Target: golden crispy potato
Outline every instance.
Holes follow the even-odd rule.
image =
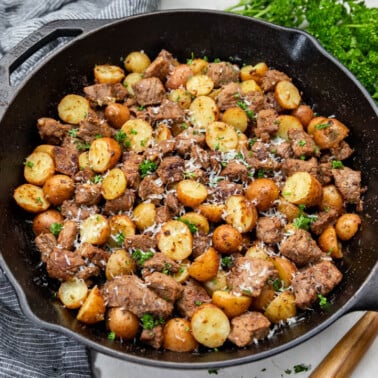
[[[337,237],[344,241],[351,239],[357,232],[361,223],[361,219],[359,215],[354,213],[344,213],[337,221],[335,226]]]
[[[139,328],[139,321],[138,317],[131,312],[124,309],[120,307],[115,307],[108,310],[106,324],[108,328],[111,332],[114,332],[115,336],[127,340],[131,340],[135,338],[138,332]]]
[[[55,170],[55,164],[52,156],[45,152],[34,152],[26,158],[24,165],[24,176],[27,182],[35,185],[42,186],[48,178],[54,174]]]
[[[319,237],[318,242],[319,247],[326,253],[332,257],[333,258],[342,258],[343,256],[342,247],[340,242],[338,241],[336,231],[334,227],[332,226],[328,226],[322,233]]]
[[[297,106],[299,107],[295,109],[291,112],[291,116],[292,115],[299,119],[299,120],[302,124],[306,128],[310,122],[313,118],[314,117],[314,113],[310,106],[302,104],[302,105]]]
[[[39,213],[48,209],[51,203],[46,199],[42,188],[38,186],[31,184],[22,184],[15,189],[13,196],[17,204],[22,208],[27,211],[34,213]]]
[[[105,310],[105,306],[104,299],[100,290],[96,285],[90,291],[89,295],[88,295],[83,304],[80,308],[76,318],[80,321],[87,324],[94,324],[104,320]]]
[[[195,58],[197,59],[193,59],[188,63],[194,75],[196,75],[206,73],[206,70],[208,66],[208,62],[204,59],[200,58]]]
[[[307,130],[308,134],[313,135],[314,131],[315,131],[317,126],[319,125],[320,128],[327,127],[328,118],[322,116],[318,116],[313,118],[312,118],[307,127]]]
[[[279,198],[279,188],[273,180],[269,178],[257,178],[249,184],[245,192],[245,197],[253,203],[259,211],[266,211],[273,206],[274,202]]]
[[[194,127],[200,129],[206,129],[209,124],[218,120],[220,113],[219,109],[214,100],[208,96],[199,96],[194,99],[189,108],[190,120]]]
[[[190,276],[201,282],[207,281],[213,278],[217,275],[218,269],[219,271],[220,258],[216,250],[212,247],[210,247],[202,254],[196,258],[188,268],[188,272]]]
[[[322,188],[323,195],[322,193],[322,199],[319,208],[325,211],[328,209],[334,209],[338,211],[342,210],[344,206],[344,201],[342,196],[338,189],[337,189],[335,185],[327,185]]]
[[[46,153],[52,157],[53,159],[54,157],[54,150],[55,146],[54,145],[46,144],[40,144],[42,145],[38,145],[33,151],[34,152],[42,152]]]
[[[313,176],[307,172],[297,172],[292,175],[288,177],[282,190],[282,196],[288,201],[295,204],[301,204],[305,205],[309,207],[320,204],[322,197],[322,187],[318,180]]]
[[[40,235],[38,234],[50,232],[50,228],[52,224],[63,224],[64,220],[64,218],[59,211],[58,211],[54,209],[49,209],[35,216],[33,220],[32,228],[35,235]]]
[[[128,274],[132,274],[136,272],[136,265],[134,260],[129,253],[128,253],[123,249],[118,249],[113,251],[108,260],[106,264],[105,274],[108,281],[118,276]]]
[[[164,349],[169,350],[176,352],[189,352],[193,351],[198,348],[198,343],[193,336],[191,332],[191,323],[187,319],[181,318],[171,318],[166,324],[164,328],[164,339],[163,343]]]
[[[290,115],[279,115],[277,118],[278,126],[278,130],[276,134],[279,137],[286,140],[289,140],[288,135],[289,130],[296,129],[303,130],[303,128],[302,124],[298,118],[294,116]]]
[[[295,316],[296,316],[296,310],[295,297],[290,291],[285,291],[281,293],[270,302],[266,308],[264,315],[273,323],[279,323],[280,321],[284,321]]]
[[[173,137],[172,134],[171,130],[167,125],[162,123],[157,126],[154,131],[154,136],[155,142],[158,142],[170,139]]]
[[[262,289],[260,295],[257,297],[253,299],[252,307],[257,310],[261,311],[265,311],[265,310],[275,297],[276,293],[274,289],[271,284],[266,284]]]
[[[252,298],[247,296],[237,296],[233,294],[228,291],[222,290],[216,290],[212,295],[212,302],[221,309],[223,310],[226,315],[230,318],[240,315],[248,310],[252,302]]]
[[[240,77],[241,81],[251,80],[255,80],[256,82],[260,82],[261,79],[265,74],[268,70],[268,65],[264,62],[260,62],[255,65],[254,66],[250,65],[243,66],[240,70]]]
[[[214,223],[218,223],[222,221],[222,215],[224,211],[225,207],[224,204],[220,204],[202,203],[196,209],[199,213],[206,217],[210,222]]]
[[[179,261],[186,259],[192,252],[193,244],[193,239],[192,234],[188,226],[184,223],[180,221],[176,220],[170,220],[163,225],[161,231],[157,235],[158,247],[160,251],[170,258],[174,260]]]
[[[185,87],[186,84],[189,78],[193,76],[193,72],[190,67],[186,64],[179,64],[179,65],[173,68],[168,77],[165,86],[169,89],[176,89]]]
[[[81,121],[87,118],[88,113],[90,109],[89,101],[85,98],[79,95],[73,94],[69,94],[64,97],[58,104],[58,112],[59,118],[65,122],[76,125]]]
[[[110,235],[107,244],[111,247],[123,247],[124,238],[127,236],[135,235],[136,231],[136,226],[132,219],[128,216],[124,214],[118,214],[110,217],[109,221],[110,231]]]
[[[100,83],[106,83],[113,84],[121,82],[125,76],[124,70],[118,66],[106,64],[102,64],[104,65],[96,65],[94,68],[94,74],[95,82]]]
[[[122,154],[122,150],[120,146],[116,140],[106,137],[96,139],[92,142],[89,150],[88,159],[91,167],[95,172],[102,173],[115,166]]]
[[[73,195],[75,188],[75,184],[73,179],[69,176],[61,174],[57,174],[49,177],[46,181],[43,186],[43,191],[46,199],[52,204],[56,206],[60,205],[66,200],[70,199]]]
[[[208,234],[210,229],[210,226],[208,221],[206,217],[198,213],[194,212],[188,212],[181,216],[180,219],[188,222],[194,225],[200,233],[204,234]]]
[[[197,97],[198,96],[205,96],[209,94],[212,90],[214,87],[214,83],[212,79],[208,76],[203,74],[197,74],[199,75],[195,75],[188,78],[186,84],[186,88],[190,94]]]
[[[103,197],[107,200],[112,200],[122,195],[126,191],[127,181],[125,175],[121,169],[117,168],[112,168],[104,178],[102,182],[102,193]]]
[[[265,243],[258,241],[254,241],[253,243],[248,249],[245,254],[246,257],[251,257],[260,259],[265,260],[270,260],[270,252],[272,252],[272,251]]]
[[[279,202],[277,206],[277,210],[286,216],[286,219],[290,222],[291,222],[296,218],[299,216],[299,207],[293,204],[288,201],[283,197],[279,197]]]
[[[156,213],[156,207],[153,203],[149,202],[142,202],[136,206],[133,211],[133,218],[137,228],[140,230],[144,230],[149,227],[150,227],[155,223]]]
[[[78,162],[80,170],[83,170],[87,168],[90,168],[89,153],[89,151],[85,151],[81,153],[78,158]]]
[[[282,80],[277,83],[275,87],[274,94],[275,98],[280,106],[285,109],[290,109],[288,110],[294,109],[298,107],[301,101],[301,96],[297,87],[290,81]]]
[[[222,116],[222,120],[223,122],[232,126],[237,130],[241,131],[242,133],[247,129],[248,125],[248,117],[245,111],[239,107],[232,107],[230,108],[229,108],[224,112]]]
[[[341,141],[347,137],[349,133],[349,129],[341,122],[334,118],[328,118],[325,123],[317,124],[315,126],[313,132],[314,141],[320,149],[328,149],[337,146]]]
[[[82,243],[86,242],[91,244],[100,245],[105,243],[109,239],[110,233],[110,228],[109,223],[106,217],[100,214],[93,214],[86,218],[80,225],[80,238]]]
[[[208,124],[206,132],[206,143],[209,149],[223,152],[227,152],[236,149],[238,145],[238,135],[234,127],[223,122],[213,122]]]
[[[126,121],[127,122],[130,118],[130,113],[129,108],[125,105],[117,103],[112,103],[108,105],[107,105],[104,112],[104,115],[106,119],[110,124],[113,128],[120,129]]]
[[[153,131],[151,126],[148,122],[141,119],[130,119],[123,125],[121,129],[127,136],[129,143],[129,148],[133,151],[138,153],[146,150],[150,145],[152,141],[152,133]]]
[[[228,273],[226,271],[222,270],[218,270],[217,275],[213,278],[209,280],[202,283],[209,295],[212,296],[213,293],[218,290],[226,290],[228,285],[227,284],[227,277]]]
[[[296,265],[291,262],[291,261],[284,257],[276,256],[272,256],[270,259],[275,267],[277,271],[280,278],[284,285],[284,287],[289,287],[293,278],[297,271]]]
[[[173,90],[169,92],[167,96],[169,100],[175,102],[183,109],[188,109],[190,106],[192,101],[192,97],[190,93],[185,89],[183,88],[179,88]]]
[[[143,73],[147,67],[151,64],[151,61],[147,54],[142,51],[133,51],[127,55],[124,61],[124,65],[126,69],[130,72],[139,73]]]
[[[134,92],[133,86],[143,78],[143,76],[141,73],[133,72],[129,74],[128,74],[125,79],[124,78],[123,84],[127,89],[128,93],[132,96],[134,96],[135,93]]]
[[[189,276],[190,278],[188,270],[191,263],[189,259],[185,259],[180,262],[180,268],[178,272],[172,274],[172,276],[178,283],[182,283],[188,280]]]
[[[58,290],[58,297],[65,307],[71,309],[76,309],[82,306],[87,297],[88,293],[88,288],[84,280],[82,279],[73,278],[72,280],[62,282]]]
[[[223,224],[217,227],[216,227],[213,233],[212,238],[213,244],[216,250],[222,253],[227,254],[231,254],[240,250],[241,249],[242,237],[241,233],[235,228],[231,225],[227,224]]]
[[[248,93],[257,91],[258,92],[263,92],[261,88],[256,82],[255,80],[251,79],[243,81],[240,84],[240,86],[242,94],[246,94]]]
[[[240,151],[245,151],[247,148],[248,150],[249,140],[249,139],[244,133],[238,132],[238,143],[237,150]]]
[[[256,226],[258,215],[256,208],[247,198],[241,195],[232,195],[226,200],[225,207],[225,212],[226,216],[225,219],[228,224],[230,224],[235,228],[241,233],[248,232],[252,230]]]
[[[176,187],[176,195],[180,202],[186,206],[194,208],[198,206],[206,200],[208,194],[207,187],[201,183],[194,180],[186,179],[188,180],[183,180],[178,183]]]
[[[202,304],[194,313],[191,319],[191,323],[192,333],[195,339],[201,344],[210,348],[216,348],[221,346],[226,341],[231,329],[229,320],[226,314],[218,307],[212,304]]]

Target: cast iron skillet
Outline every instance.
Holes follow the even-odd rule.
[[[44,328],[64,333],[97,350],[125,360],[149,365],[176,368],[216,368],[255,361],[279,353],[304,341],[323,330],[343,314],[355,310],[377,310],[378,302],[374,291],[378,288],[377,268],[377,253],[378,235],[376,231],[377,199],[377,177],[378,113],[376,105],[352,74],[324,51],[314,39],[305,33],[276,26],[260,21],[215,11],[179,10],[130,17],[104,26],[104,21],[81,21],[54,22],[31,35],[0,61],[1,94],[0,99],[1,213],[0,219],[1,237],[1,264],[15,287],[23,310],[27,316]],[[117,63],[130,51],[143,49],[153,58],[163,47],[183,61],[191,56],[208,56],[211,60],[217,58],[253,64],[262,61],[290,75],[298,87],[304,91],[304,100],[322,115],[334,115],[352,129],[348,139],[357,152],[349,165],[363,171],[363,185],[367,186],[361,231],[345,251],[345,257],[339,265],[344,274],[343,281],[330,297],[333,303],[331,312],[315,311],[304,320],[276,335],[271,339],[241,350],[229,346],[219,352],[183,353],[159,352],[107,340],[103,327],[86,327],[75,320],[73,315],[52,298],[52,289],[46,285],[50,282],[39,263],[39,255],[33,247],[31,226],[25,221],[32,218],[16,206],[12,198],[12,192],[23,180],[23,160],[39,142],[35,121],[42,116],[57,117],[56,105],[65,94],[78,91],[94,78],[90,77],[93,65],[108,62]],[[44,44],[61,36],[75,36],[74,41],[47,59],[17,87],[9,86],[9,76],[18,65]]]

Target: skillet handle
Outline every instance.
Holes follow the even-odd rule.
[[[6,109],[15,95],[22,82],[26,81],[33,71],[43,63],[44,59],[36,63],[31,72],[29,72],[21,79],[21,83],[14,85],[11,84],[11,74],[36,52],[46,45],[60,37],[78,37],[82,34],[104,25],[113,21],[108,19],[100,19],[96,20],[57,20],[46,24],[26,37],[3,56],[0,60],[0,81],[1,85],[0,96],[0,120],[3,116]],[[53,51],[51,55],[55,54],[64,46],[60,46]]]

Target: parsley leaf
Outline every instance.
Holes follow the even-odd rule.
[[[59,223],[52,223],[49,229],[52,234],[57,237],[60,233],[63,227],[63,225]]]
[[[139,265],[143,266],[144,263],[154,255],[154,252],[150,251],[146,251],[146,252],[139,250],[141,249],[136,249],[136,250],[132,252],[132,257],[137,263]]]
[[[157,163],[147,159],[145,159],[139,166],[139,171],[141,175],[142,179],[143,178],[148,175],[153,173],[158,167]]]
[[[184,218],[178,218],[176,219],[182,222],[187,225],[192,234],[193,234],[198,231],[198,227],[195,224]]]

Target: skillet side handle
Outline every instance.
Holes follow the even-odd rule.
[[[355,302],[353,302],[351,306],[348,310],[349,312],[354,311],[378,311],[378,263],[377,263],[371,273],[361,291],[359,291],[355,298]]]
[[[17,91],[19,85],[12,86],[10,82],[11,74],[29,58],[36,52],[46,45],[60,37],[77,37],[82,34],[109,23],[114,20],[105,19],[107,20],[59,20],[48,23],[26,37],[3,56],[0,60],[0,81],[1,85],[0,96],[0,118],[1,120],[7,108]],[[33,71],[44,63],[44,58],[33,67],[31,72],[27,73],[21,82],[26,81]],[[54,50],[52,54],[56,53],[64,46],[60,46]]]

